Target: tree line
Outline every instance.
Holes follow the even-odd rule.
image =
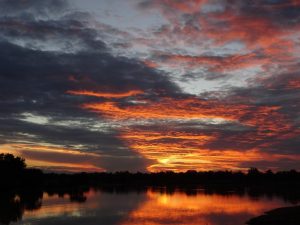
[[[84,186],[115,185],[126,185],[163,186],[174,185],[178,186],[197,185],[220,185],[224,186],[263,185],[273,184],[286,186],[289,185],[300,185],[300,173],[295,170],[274,172],[270,170],[262,172],[255,168],[250,168],[247,172],[237,171],[201,171],[189,170],[185,172],[176,173],[171,171],[167,171],[154,173],[143,173],[139,172],[133,173],[126,171],[110,173],[109,172],[93,173],[84,173],[86,172],[72,174],[44,173],[42,170],[33,168],[27,168],[25,159],[9,154],[0,154],[0,180],[2,184],[0,188],[9,187],[37,186],[50,187]]]

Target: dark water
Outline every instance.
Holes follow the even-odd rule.
[[[170,193],[163,190],[155,190],[151,188],[143,191],[115,192],[97,191],[92,189],[84,193],[78,194],[50,194],[43,192],[32,194],[25,193],[16,195],[12,195],[1,193],[0,211],[0,224],[7,224],[42,225],[151,225],[173,224],[192,225],[198,224],[205,225],[241,225],[251,218],[260,215],[264,212],[275,208],[294,205],[290,202],[286,201],[279,197],[263,195],[254,197],[247,194],[223,193],[210,193],[200,190],[192,192],[185,192],[177,190]]]

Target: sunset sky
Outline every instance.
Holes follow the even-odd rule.
[[[165,170],[181,171],[192,170],[246,170],[250,167],[256,167],[262,170],[279,170],[300,169],[300,0],[50,0],[0,0],[0,152],[8,152],[25,158],[28,165],[50,171],[76,172],[81,171],[148,171],[153,172]]]

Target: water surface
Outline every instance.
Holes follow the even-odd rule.
[[[221,193],[210,193],[204,190],[190,191],[191,192],[177,190],[170,192],[163,189],[156,189],[150,188],[141,192],[134,191],[122,192],[110,191],[110,192],[91,189],[89,191],[77,194],[49,194],[45,192],[26,198],[26,193],[21,196],[16,195],[13,199],[6,198],[9,203],[2,202],[0,216],[0,221],[4,224],[45,225],[131,225],[150,225],[175,224],[193,225],[197,224],[204,225],[242,225],[251,218],[260,215],[264,212],[275,208],[294,205],[292,203],[284,200],[277,196],[268,195],[253,196],[243,193],[233,193],[229,192]]]

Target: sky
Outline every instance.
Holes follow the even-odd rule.
[[[170,170],[177,172],[191,170],[246,170],[252,166],[264,170],[281,170],[300,169],[300,1],[296,0],[73,0],[0,0],[0,151],[17,155],[25,158],[28,166],[56,172],[129,171],[153,172]]]

